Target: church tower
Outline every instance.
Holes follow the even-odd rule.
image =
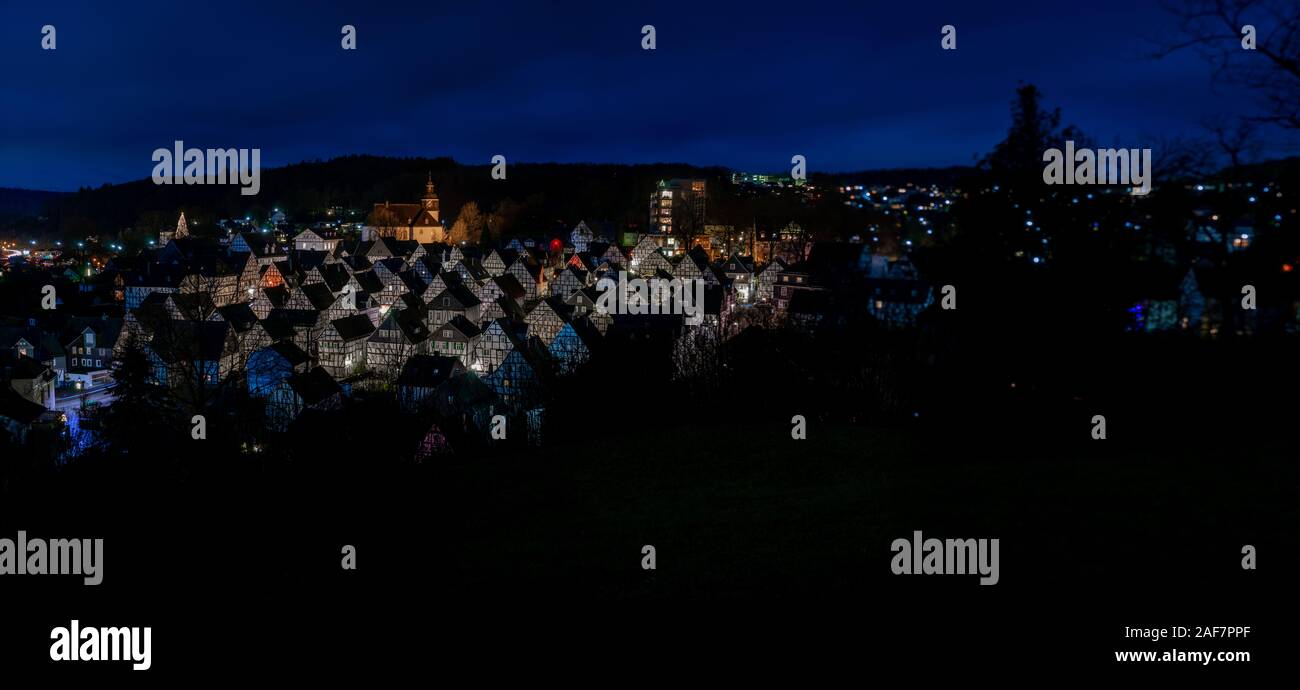
[[[422,206],[432,217],[434,221],[440,221],[439,200],[435,192],[430,172],[426,185],[426,193],[422,200]]]

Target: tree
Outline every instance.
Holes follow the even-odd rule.
[[[176,419],[175,410],[168,405],[162,389],[153,382],[152,366],[148,356],[134,333],[128,333],[114,372],[115,385],[113,402],[105,406],[102,415],[102,429],[99,439],[100,443],[112,452],[123,455],[165,443],[170,437],[175,437]]]
[[[1177,18],[1178,23],[1173,35],[1163,40],[1152,56],[1156,59],[1187,50],[1195,50],[1213,66],[1213,77],[1216,82],[1242,87],[1255,94],[1261,102],[1263,113],[1247,118],[1258,123],[1269,123],[1290,130],[1300,130],[1300,5],[1291,0],[1180,0],[1165,4],[1165,9]],[[1245,49],[1243,28],[1248,25],[1255,28],[1255,49]]]
[[[448,242],[454,245],[476,241],[482,234],[487,219],[476,202],[470,201],[463,206],[448,235]]]
[[[1082,132],[1072,125],[1061,128],[1060,108],[1045,111],[1040,102],[1043,94],[1033,84],[1024,84],[1017,88],[1016,97],[1012,103],[1012,122],[1006,138],[981,160],[980,167],[991,173],[1004,184],[1022,192],[1035,189],[1042,184],[1043,152],[1048,149],[1062,147],[1065,140],[1074,140],[1077,146],[1086,145]]]

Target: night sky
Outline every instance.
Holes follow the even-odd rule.
[[[638,2],[303,2],[310,10],[285,9],[277,2],[8,2],[0,11],[0,186],[60,190],[149,177],[152,151],[179,139],[198,148],[261,148],[264,167],[351,153],[450,157],[483,164],[500,152],[510,161],[684,162],[761,171],[788,170],[791,155],[804,154],[812,171],[966,164],[1000,140],[1008,126],[1008,108],[1018,81],[1035,82],[1063,115],[1103,145],[1138,145],[1140,136],[1195,132],[1207,114],[1244,112],[1242,97],[1211,88],[1209,67],[1192,52],[1157,62],[1145,59],[1151,40],[1168,31],[1169,19],[1154,2],[1127,0],[1067,4],[1052,2]],[[958,51],[940,51],[940,26],[958,28]],[[358,50],[339,48],[344,23],[358,27]],[[56,26],[58,50],[40,50],[41,26]],[[640,49],[643,24],[657,26],[657,51]]]

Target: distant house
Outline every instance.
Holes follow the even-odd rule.
[[[702,248],[697,246],[684,254],[678,261],[676,266],[668,269],[675,276],[684,281],[689,280],[707,280],[711,272],[708,254]]]
[[[508,266],[502,276],[509,275],[513,276],[524,289],[524,301],[535,300],[547,292],[547,287],[544,268],[539,264],[521,257]]]
[[[31,428],[40,421],[47,411],[42,405],[32,402],[9,387],[0,387],[0,427],[6,431],[19,443],[24,443]]]
[[[376,329],[369,317],[361,314],[351,316],[331,321],[323,330],[317,344],[317,355],[322,369],[335,379],[345,378],[362,372],[366,365],[367,342]]]
[[[49,366],[33,358],[4,350],[0,355],[0,386],[17,394],[24,400],[50,410],[55,409],[55,397],[56,375]]]
[[[570,265],[565,266],[550,283],[550,294],[561,299],[566,298],[574,292],[581,290],[590,284],[589,278],[591,274],[587,271]]]
[[[526,317],[525,322],[529,328],[529,334],[540,339],[543,344],[548,346],[563,327],[569,318],[571,310],[562,300],[555,298],[549,298],[536,304]]]
[[[670,273],[674,273],[674,267],[660,249],[655,251],[645,254],[638,263],[635,272],[639,275],[645,277],[653,276],[660,271]]]
[[[921,277],[910,261],[905,257],[892,262],[879,255],[870,256],[870,270],[865,282],[868,293],[868,312],[882,323],[893,326],[906,326],[914,324],[918,315],[933,302],[932,289]]]
[[[761,269],[757,274],[754,301],[761,302],[769,302],[773,300],[775,287],[778,282],[779,275],[785,270],[786,264],[782,259],[776,258]]]
[[[431,332],[418,311],[413,309],[391,310],[380,325],[368,339],[366,350],[367,367],[372,371],[389,376],[398,376],[409,357],[427,353],[429,349]]]
[[[722,273],[732,282],[732,286],[736,299],[743,304],[751,303],[756,295],[755,272],[752,258],[735,252],[721,265]]]
[[[549,349],[550,354],[556,364],[557,373],[562,375],[571,373],[584,363],[589,360],[594,349],[598,348],[601,336],[593,324],[588,319],[576,319],[565,324],[552,340]]]
[[[254,397],[265,397],[271,394],[283,381],[296,374],[306,373],[311,361],[307,354],[300,348],[292,343],[281,341],[255,351],[249,356],[246,367],[246,380],[249,394]]]
[[[419,204],[391,204],[387,201],[382,204],[375,204],[367,224],[363,229],[363,238],[369,240],[389,238],[401,241],[413,241],[424,244],[442,241],[445,237],[445,231],[440,218],[440,202],[430,176],[425,193]]]
[[[438,423],[433,422],[423,435],[413,457],[415,463],[422,463],[437,457],[451,454],[453,450],[448,438]]]
[[[63,385],[69,365],[69,359],[66,348],[60,343],[61,339],[72,340],[68,332],[76,328],[65,329],[62,337],[36,325],[36,319],[28,319],[28,326],[0,327],[0,348],[18,356],[29,357],[51,368],[55,373],[57,385]],[[92,319],[74,319],[73,322],[86,322]],[[81,355],[78,360],[75,364],[80,364]],[[110,341],[117,340],[114,336]]]
[[[397,380],[397,395],[399,404],[404,411],[413,412],[435,404],[439,397],[446,397],[447,384],[455,377],[464,373],[465,367],[458,358],[438,355],[417,355],[412,357],[405,363]]]
[[[819,290],[823,288],[812,283],[812,267],[804,261],[788,266],[776,276],[776,282],[774,286],[774,307],[779,312],[787,311],[795,294],[802,291]]]
[[[493,372],[502,362],[508,354],[524,344],[526,340],[527,326],[521,322],[503,318],[491,321],[484,330],[476,344],[469,361],[469,367],[481,375]]]
[[[594,237],[593,233],[584,221],[580,221],[570,234],[570,240],[575,252],[586,252]]]
[[[655,269],[651,269],[649,273],[642,272],[641,265],[648,256],[658,251],[663,246],[663,242],[666,238],[662,235],[656,235],[648,234],[641,237],[637,244],[632,248],[629,267],[632,271],[646,275],[652,274]]]
[[[66,355],[65,384],[87,389],[103,386],[113,381],[113,351],[122,332],[122,318],[78,318],[70,320],[61,338]]]
[[[472,323],[462,316],[455,316],[449,321],[438,326],[433,329],[432,343],[432,351],[437,354],[459,358],[464,363],[469,362],[482,333],[476,324]]]
[[[482,261],[482,265],[490,277],[496,277],[502,275],[507,269],[511,265],[519,258],[519,254],[515,250],[507,249],[492,249]]]
[[[341,241],[338,237],[327,237],[311,229],[307,229],[297,235],[293,238],[294,246],[297,251],[319,251],[332,252],[337,249]]]
[[[221,321],[176,321],[166,323],[155,329],[148,343],[147,353],[151,362],[155,383],[196,393],[199,389],[217,387],[241,364],[239,342],[229,323]]]
[[[540,400],[549,363],[549,353],[535,339],[530,339],[528,345],[522,348],[512,350],[492,373],[482,379],[497,395],[508,408],[515,412],[520,412],[533,406]]]
[[[324,410],[338,409],[342,406],[343,396],[343,388],[321,367],[316,367],[305,373],[296,373],[281,381],[267,397],[265,405],[267,427],[275,431],[283,431],[307,409]]]
[[[494,277],[484,282],[481,287],[477,296],[482,304],[480,316],[481,322],[506,316],[506,312],[498,303],[499,298],[504,297],[512,301],[521,308],[525,301],[525,289],[513,275],[504,274]]]
[[[461,283],[457,283],[442,290],[439,294],[428,301],[430,323],[436,325],[444,323],[456,316],[461,316],[476,324],[481,322],[482,308],[482,303],[476,295]]]

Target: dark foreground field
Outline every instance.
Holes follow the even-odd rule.
[[[48,648],[48,630],[75,617],[113,624],[155,625],[157,669],[211,663],[206,650],[237,638],[248,659],[329,658],[344,668],[362,668],[397,648],[403,664],[432,654],[446,662],[486,652],[479,642],[500,638],[533,654],[614,647],[625,652],[669,638],[730,653],[809,644],[843,662],[865,652],[990,660],[1023,655],[1049,665],[1111,665],[1110,651],[1141,647],[1123,637],[1124,626],[1253,626],[1256,637],[1247,645],[1200,641],[1185,648],[1250,649],[1269,660],[1268,649],[1294,643],[1294,628],[1281,614],[1294,606],[1297,471],[1292,450],[1270,443],[1230,450],[1211,443],[1169,444],[1167,450],[1109,441],[1083,441],[1053,449],[910,421],[874,427],[810,421],[807,440],[791,440],[788,425],[650,429],[498,456],[360,471],[356,463],[316,467],[198,466],[182,481],[110,480],[85,468],[41,480],[0,507],[4,535],[101,536],[105,539],[105,584],[89,588],[70,578],[5,578],[8,601],[31,605],[3,625],[15,657],[40,666]],[[1000,583],[982,588],[974,576],[893,576],[890,543],[917,530],[937,538],[1000,538]],[[1241,548],[1248,543],[1259,551],[1258,570],[1241,569]],[[340,569],[343,544],[357,547],[357,570]],[[656,570],[641,569],[643,545],[656,547]]]

